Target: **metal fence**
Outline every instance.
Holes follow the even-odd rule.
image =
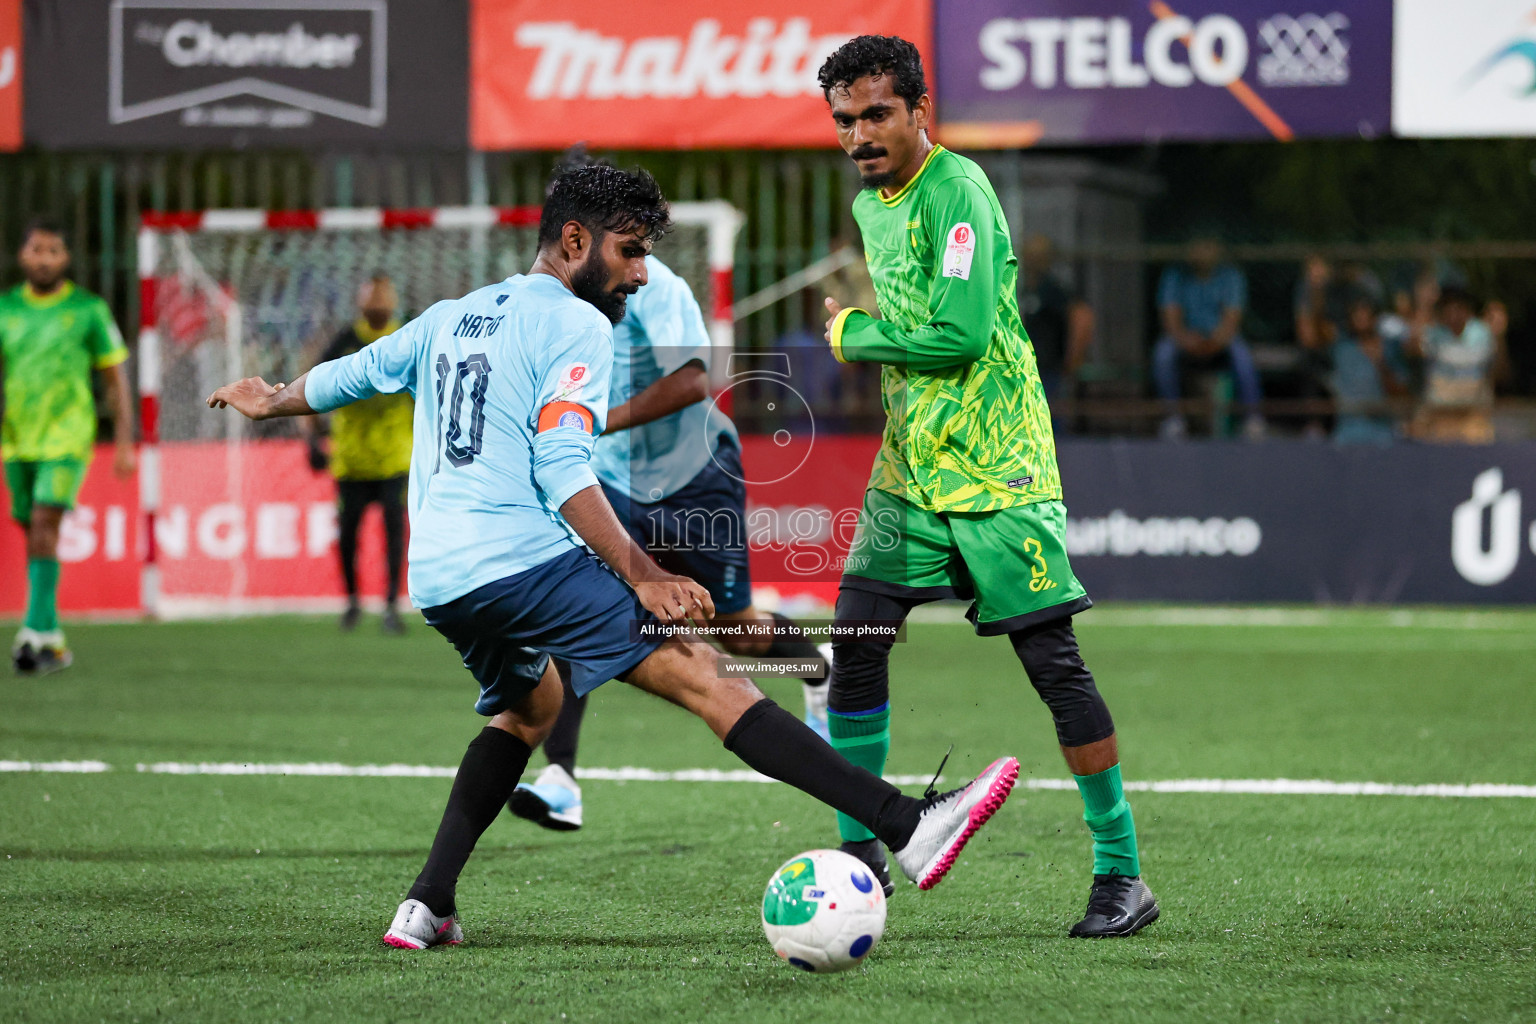
[[[469,204],[509,206],[540,203],[554,154],[317,155],[302,153],[25,153],[0,155],[0,251],[14,253],[25,222],[36,213],[60,218],[71,235],[76,280],[105,297],[125,324],[138,321],[135,236],[140,212],[216,208],[309,209],[332,207],[422,207]],[[827,256],[834,247],[856,236],[849,208],[858,180],[849,162],[838,151],[757,154],[703,153],[608,154],[617,163],[645,165],[673,200],[727,199],[748,216],[738,241],[734,294],[745,298]],[[790,294],[740,322],[737,343],[763,348],[804,321],[804,302]],[[12,262],[5,258],[2,272],[6,281],[17,278]]]

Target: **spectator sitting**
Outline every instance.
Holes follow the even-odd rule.
[[[1334,441],[1343,444],[1365,443],[1390,444],[1395,438],[1395,423],[1388,404],[1390,398],[1408,395],[1407,373],[1403,361],[1404,330],[1397,319],[1382,316],[1373,297],[1366,293],[1357,293],[1349,305],[1344,326],[1332,348],[1333,368],[1330,381],[1338,409],[1333,432]]]
[[[1094,328],[1094,315],[1088,304],[1063,283],[1053,272],[1055,253],[1051,241],[1044,235],[1036,234],[1026,239],[1021,252],[1022,273],[1019,280],[1019,306],[1027,334],[1032,344],[1047,399],[1054,403],[1086,359]]]
[[[1164,331],[1153,352],[1153,376],[1158,395],[1169,407],[1160,432],[1164,438],[1181,439],[1188,430],[1178,407],[1183,373],[1227,369],[1231,371],[1239,402],[1246,411],[1244,435],[1250,439],[1261,439],[1266,429],[1258,408],[1261,397],[1259,377],[1250,352],[1239,332],[1247,300],[1247,283],[1240,269],[1222,261],[1222,249],[1218,241],[1198,238],[1189,246],[1188,265],[1169,267],[1161,276],[1157,299]]]
[[[1433,318],[1428,313],[1434,288],[1420,288],[1419,307],[1409,338],[1408,353],[1424,362],[1422,402],[1412,428],[1415,438],[1438,442],[1491,443],[1494,436],[1492,421],[1493,372],[1500,345],[1499,339],[1507,325],[1501,304],[1490,304],[1493,325],[1475,317],[1476,304],[1469,292],[1457,286],[1447,286],[1433,296]]]

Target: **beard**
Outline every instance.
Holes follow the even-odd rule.
[[[594,244],[587,259],[571,277],[572,292],[579,298],[593,305],[615,325],[625,317],[627,296],[634,293],[638,288],[622,285],[609,290],[605,286],[608,275],[607,269],[600,257],[598,249]]]
[[[865,174],[861,174],[861,183],[865,189],[881,189],[894,183],[895,177],[894,171],[885,171]],[[888,155],[888,151],[882,147],[868,145],[857,148],[849,154],[851,159],[858,160],[875,158]]]
[[[36,270],[25,271],[25,277],[34,290],[41,293],[51,292],[60,284],[66,273],[62,270],[55,272],[43,272]]]

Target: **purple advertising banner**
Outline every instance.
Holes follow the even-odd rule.
[[[951,145],[985,148],[1045,144],[1120,143],[1171,140],[1292,139],[1386,134],[1390,124],[1392,28],[1392,0],[936,0],[937,95],[941,138]]]

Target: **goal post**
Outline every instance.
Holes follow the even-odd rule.
[[[264,211],[239,209],[143,214],[139,232],[140,318],[138,358],[142,452],[139,486],[143,561],[141,599],[145,614],[167,617],[329,609],[338,602],[337,576],[330,551],[336,531],[328,481],[302,472],[302,459],[295,465],[298,430],[292,422],[249,424],[237,416],[210,414],[201,402],[217,385],[246,375],[290,381],[310,365],[332,336],[355,319],[358,287],[374,274],[388,274],[399,292],[401,320],[409,320],[440,299],[452,298],[530,268],[536,255],[539,206]],[[656,254],[691,285],[705,315],[721,374],[733,345],[733,277],[736,236],[745,218],[732,205],[718,201],[672,203],[673,232],[657,246]]]

